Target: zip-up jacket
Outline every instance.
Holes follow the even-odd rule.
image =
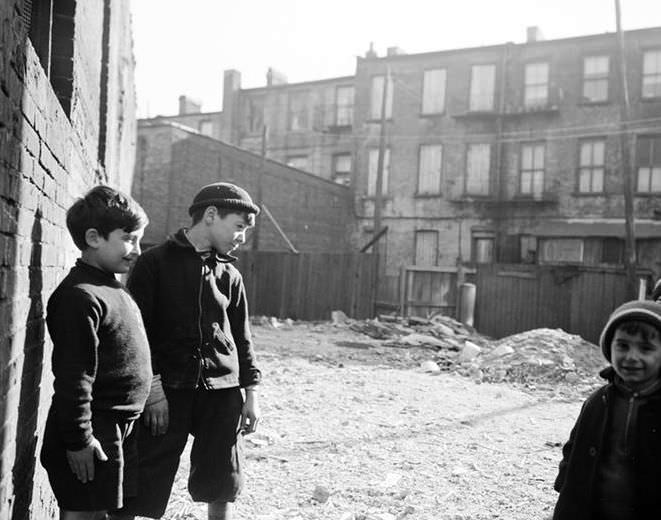
[[[136,262],[127,284],[141,310],[151,350],[153,373],[160,374],[163,385],[171,388],[190,389],[200,386],[207,389],[218,389],[251,386],[260,383],[261,373],[256,365],[249,324],[249,316],[245,289],[241,275],[230,263],[235,258],[228,255],[211,254],[205,261],[188,240],[182,228],[165,242],[144,252]]]
[[[619,499],[625,499],[633,509],[628,515],[620,516],[616,514],[614,518],[634,518],[638,519],[657,518],[661,509],[661,388],[657,384],[651,392],[617,394],[623,390],[614,380],[616,376],[611,366],[600,373],[610,382],[596,391],[584,403],[568,442],[563,446],[563,456],[553,488],[560,493],[554,512],[553,520],[589,520],[600,514],[597,499],[606,499],[608,506],[617,504]]]

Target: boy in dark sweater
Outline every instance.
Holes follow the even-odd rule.
[[[567,443],[563,448],[563,456],[554,488],[560,493],[553,516],[554,520],[631,520],[660,518],[661,504],[661,304],[650,301],[632,301],[621,306],[612,313],[600,337],[602,352],[611,365],[600,374],[610,382],[590,396],[585,402]]]
[[[180,230],[164,243],[148,250],[141,256],[131,274],[128,285],[142,312],[150,344],[154,374],[152,389],[139,428],[139,470],[138,493],[115,518],[131,518],[135,515],[160,518],[165,511],[181,455],[190,434],[194,437],[188,486],[193,500],[208,503],[208,518],[214,520],[230,519],[232,505],[243,485],[243,464],[242,433],[254,432],[259,418],[256,389],[262,375],[256,365],[250,330],[246,293],[241,274],[231,263],[235,258],[230,253],[244,242],[259,210],[245,190],[232,184],[219,182],[201,188],[188,211],[192,218],[192,227]]]
[[[115,277],[115,273],[126,273],[140,252],[139,243],[148,220],[141,207],[130,198],[107,186],[98,186],[76,201],[67,212],[66,223],[76,246],[82,251],[81,257],[49,298],[47,309],[47,326],[53,342],[52,367],[54,378],[54,393],[46,424],[41,457],[61,512],[60,520],[97,520],[105,517],[106,511],[120,508],[126,495],[135,493],[135,449],[127,440],[135,420],[144,408],[152,376],[148,343],[139,309],[127,290]]]

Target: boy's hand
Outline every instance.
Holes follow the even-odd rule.
[[[168,428],[169,422],[169,407],[167,399],[163,398],[163,399],[153,404],[146,406],[146,407],[143,413],[145,426],[150,429],[151,434],[154,436],[165,434]]]
[[[254,433],[256,431],[258,422],[261,414],[255,390],[250,389],[246,389],[246,399],[242,409],[241,418],[241,423],[240,427],[244,434]]]
[[[67,450],[66,453],[67,460],[71,469],[76,475],[79,480],[83,483],[94,480],[95,466],[95,456],[102,461],[107,461],[108,459],[102,448],[100,443],[96,438],[92,437],[92,442],[82,450],[74,451]]]

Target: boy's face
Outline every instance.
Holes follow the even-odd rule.
[[[85,260],[96,267],[108,272],[115,273],[125,273],[129,271],[132,263],[137,259],[141,252],[140,247],[140,241],[144,232],[144,228],[142,228],[131,232],[120,229],[115,229],[105,238],[94,230],[88,230],[87,239],[88,247],[85,253]]]
[[[661,338],[656,328],[645,323],[640,323],[640,331],[634,334],[629,333],[620,326],[616,330],[611,345],[611,362],[615,371],[629,387],[635,390],[643,388],[659,378],[661,367]]]
[[[227,254],[231,252],[246,241],[246,232],[253,226],[246,222],[245,214],[230,213],[222,217],[216,212],[209,228],[209,241],[211,245],[217,252]]]

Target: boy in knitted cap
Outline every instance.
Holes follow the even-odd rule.
[[[233,184],[220,182],[202,187],[189,209],[193,226],[181,229],[164,243],[145,252],[136,264],[127,284],[142,312],[151,350],[154,378],[139,430],[139,466],[138,495],[112,518],[132,518],[136,515],[159,519],[165,512],[181,454],[190,434],[194,436],[188,487],[193,500],[208,503],[209,520],[229,519],[232,505],[243,485],[242,467],[243,463],[242,433],[254,432],[260,417],[255,388],[262,376],[256,365],[250,330],[245,288],[240,273],[230,263],[236,259],[230,253],[244,242],[259,210],[245,190]]]
[[[600,347],[610,365],[599,374],[609,382],[593,393],[585,402],[568,441],[563,448],[563,456],[554,488],[560,493],[553,516],[553,520],[626,520],[660,518],[661,511],[661,304],[653,301],[631,301],[617,308],[611,315],[600,336]]]

